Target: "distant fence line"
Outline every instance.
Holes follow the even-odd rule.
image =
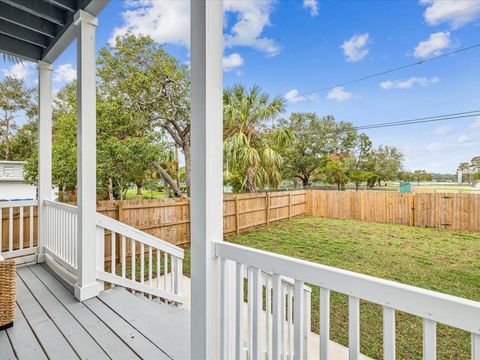
[[[340,191],[318,190],[297,190],[262,193],[230,194],[224,195],[224,235],[229,236],[238,234],[249,229],[302,215],[306,215],[329,218],[359,220],[371,222],[468,231],[480,231],[480,194],[428,193],[401,193],[390,191]],[[172,199],[97,201],[97,211],[105,215],[137,228],[179,246],[189,245],[190,239],[190,204],[188,198]],[[1,229],[0,242],[3,251],[8,250],[9,238],[9,209],[2,209],[0,224]],[[19,244],[20,224],[20,212],[15,208],[12,212],[12,231],[14,247]],[[34,206],[34,244],[37,238],[37,210]],[[29,228],[29,215],[26,210],[23,215],[23,227]],[[110,241],[106,241],[105,253],[107,260],[110,255]],[[29,243],[29,232],[24,232],[24,241]],[[105,237],[109,240],[111,235],[107,232]]]
[[[177,245],[187,245],[190,240],[190,211],[189,206],[190,202],[188,198],[174,199],[125,200],[117,201],[97,201],[97,211],[103,214],[147,232],[153,235]],[[254,227],[306,214],[306,190],[298,191],[288,191],[261,193],[250,193],[231,195],[224,195],[224,236],[235,235]]]
[[[339,219],[348,219],[382,223],[457,230],[466,231],[480,231],[480,194],[430,193],[404,193],[381,191],[340,191],[310,190],[307,195],[307,215]]]

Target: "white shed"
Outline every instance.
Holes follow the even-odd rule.
[[[25,182],[23,169],[25,162],[21,161],[0,161],[0,200],[11,200],[20,199],[24,200],[29,199],[36,199],[37,188],[36,187]]]

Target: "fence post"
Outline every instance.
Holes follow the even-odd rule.
[[[235,195],[234,200],[235,198],[235,223],[236,235],[239,235],[240,231],[239,222],[239,214],[238,199],[238,195]]]
[[[410,209],[410,217],[409,222],[410,226],[415,226],[415,197],[414,193],[410,193],[409,195]]]
[[[289,192],[288,197],[288,214],[289,220],[292,219],[292,196],[291,192]]]
[[[269,192],[266,192],[266,225],[269,225],[270,219],[270,214],[269,216],[270,210],[270,196]]]

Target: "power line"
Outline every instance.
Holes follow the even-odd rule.
[[[367,125],[363,125],[354,127],[355,130],[363,130],[381,128],[388,127],[409,125],[434,122],[449,120],[474,117],[480,116],[480,110],[474,110],[470,111],[455,113],[433,116],[428,117],[416,118],[404,120],[378,123]]]
[[[426,63],[432,61],[436,60],[452,55],[458,54],[480,47],[480,43],[476,43],[476,44],[432,57],[412,63],[395,68],[372,74],[362,77],[336,84],[321,88],[308,92],[296,95],[288,98],[288,100],[316,94],[316,93],[334,89],[334,88],[342,86],[348,85],[370,79],[388,74]]]

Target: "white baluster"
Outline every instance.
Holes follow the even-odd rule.
[[[360,301],[358,297],[349,296],[349,356],[349,360],[358,360],[360,353],[360,315],[359,317],[360,309]]]
[[[330,318],[330,290],[325,288],[320,288],[320,360],[328,360],[329,342]]]
[[[288,345],[289,349],[288,354],[289,352],[289,359],[293,360],[294,350],[294,337],[293,314],[294,310],[293,305],[293,291],[289,285],[287,289],[288,303],[288,340],[289,344]]]
[[[114,276],[116,273],[116,233],[113,231],[111,231],[111,272]]]
[[[480,360],[480,334],[472,334],[471,337],[472,337],[471,352],[471,356],[472,360]]]
[[[282,330],[284,325],[284,321],[282,318],[282,290],[281,279],[280,275],[274,273],[272,281],[273,295],[273,315],[272,338],[272,360],[280,360],[281,358],[283,338],[282,334]]]
[[[243,277],[244,269],[243,264],[239,263],[236,263],[236,281],[235,285],[236,289],[236,299],[235,303],[236,307],[235,320],[236,327],[235,338],[235,360],[242,360],[243,344],[243,317],[244,295],[244,275]]]
[[[125,236],[122,235],[121,238],[122,256],[122,262],[121,260],[122,266],[122,274],[121,272],[122,278],[125,278],[126,276],[126,240]]]
[[[29,230],[30,238],[29,236],[30,242],[30,248],[33,247],[34,243],[33,239],[34,235],[34,210],[33,206],[30,206],[29,211]],[[0,240],[1,238],[1,224],[0,226]],[[0,224],[1,222],[1,211],[0,213]],[[1,251],[1,245],[0,247],[0,253]],[[1,243],[1,239],[0,241]]]
[[[252,271],[253,302],[252,315],[253,326],[252,337],[252,360],[260,360],[262,355],[261,344],[261,326],[262,308],[263,302],[261,276],[261,270],[255,267]]]
[[[136,246],[135,241],[132,237],[131,240],[131,278],[134,282],[135,280],[136,276],[136,266],[135,262],[136,254]]]
[[[436,360],[436,322],[427,319],[423,319],[423,360]]]
[[[383,307],[383,340],[384,360],[395,360],[396,356],[395,330],[395,310],[387,307]]]
[[[104,257],[105,235],[105,229],[101,227],[97,226],[96,230],[97,234],[97,241],[96,245],[97,249],[97,271],[105,271]],[[98,288],[98,292],[104,291],[105,287],[104,288],[104,283],[103,281],[97,280]]]
[[[157,262],[156,266],[157,268],[157,277],[156,275],[157,281],[157,288],[160,288],[160,283],[161,271],[160,273],[161,265],[161,254],[159,249],[156,250]]]
[[[23,249],[24,245],[24,220],[23,215],[24,217],[24,211],[23,207],[20,207],[19,220],[19,249]]]
[[[10,252],[13,251],[13,220],[14,222],[13,215],[13,209],[11,206],[9,209],[9,250]]]
[[[272,355],[271,350],[271,308],[272,304],[271,293],[272,289],[271,288],[271,279],[269,275],[268,274],[265,278],[266,300],[266,316],[265,329],[266,351],[266,358],[270,360]]]
[[[152,247],[150,246],[148,246],[148,273],[149,285],[151,288],[152,284],[152,264],[153,266]],[[152,295],[150,294],[148,296],[150,300],[152,297]]]
[[[167,291],[167,283],[168,265],[168,256],[167,252],[164,252],[164,291]]]
[[[144,263],[145,259],[144,258],[144,254],[145,250],[144,247],[144,243],[141,242],[140,245],[140,281],[143,285],[144,281],[144,268],[145,270]]]
[[[295,280],[294,287],[295,297],[294,316],[294,353],[295,359],[299,360],[303,360],[304,354],[304,315],[304,282],[299,280]]]

